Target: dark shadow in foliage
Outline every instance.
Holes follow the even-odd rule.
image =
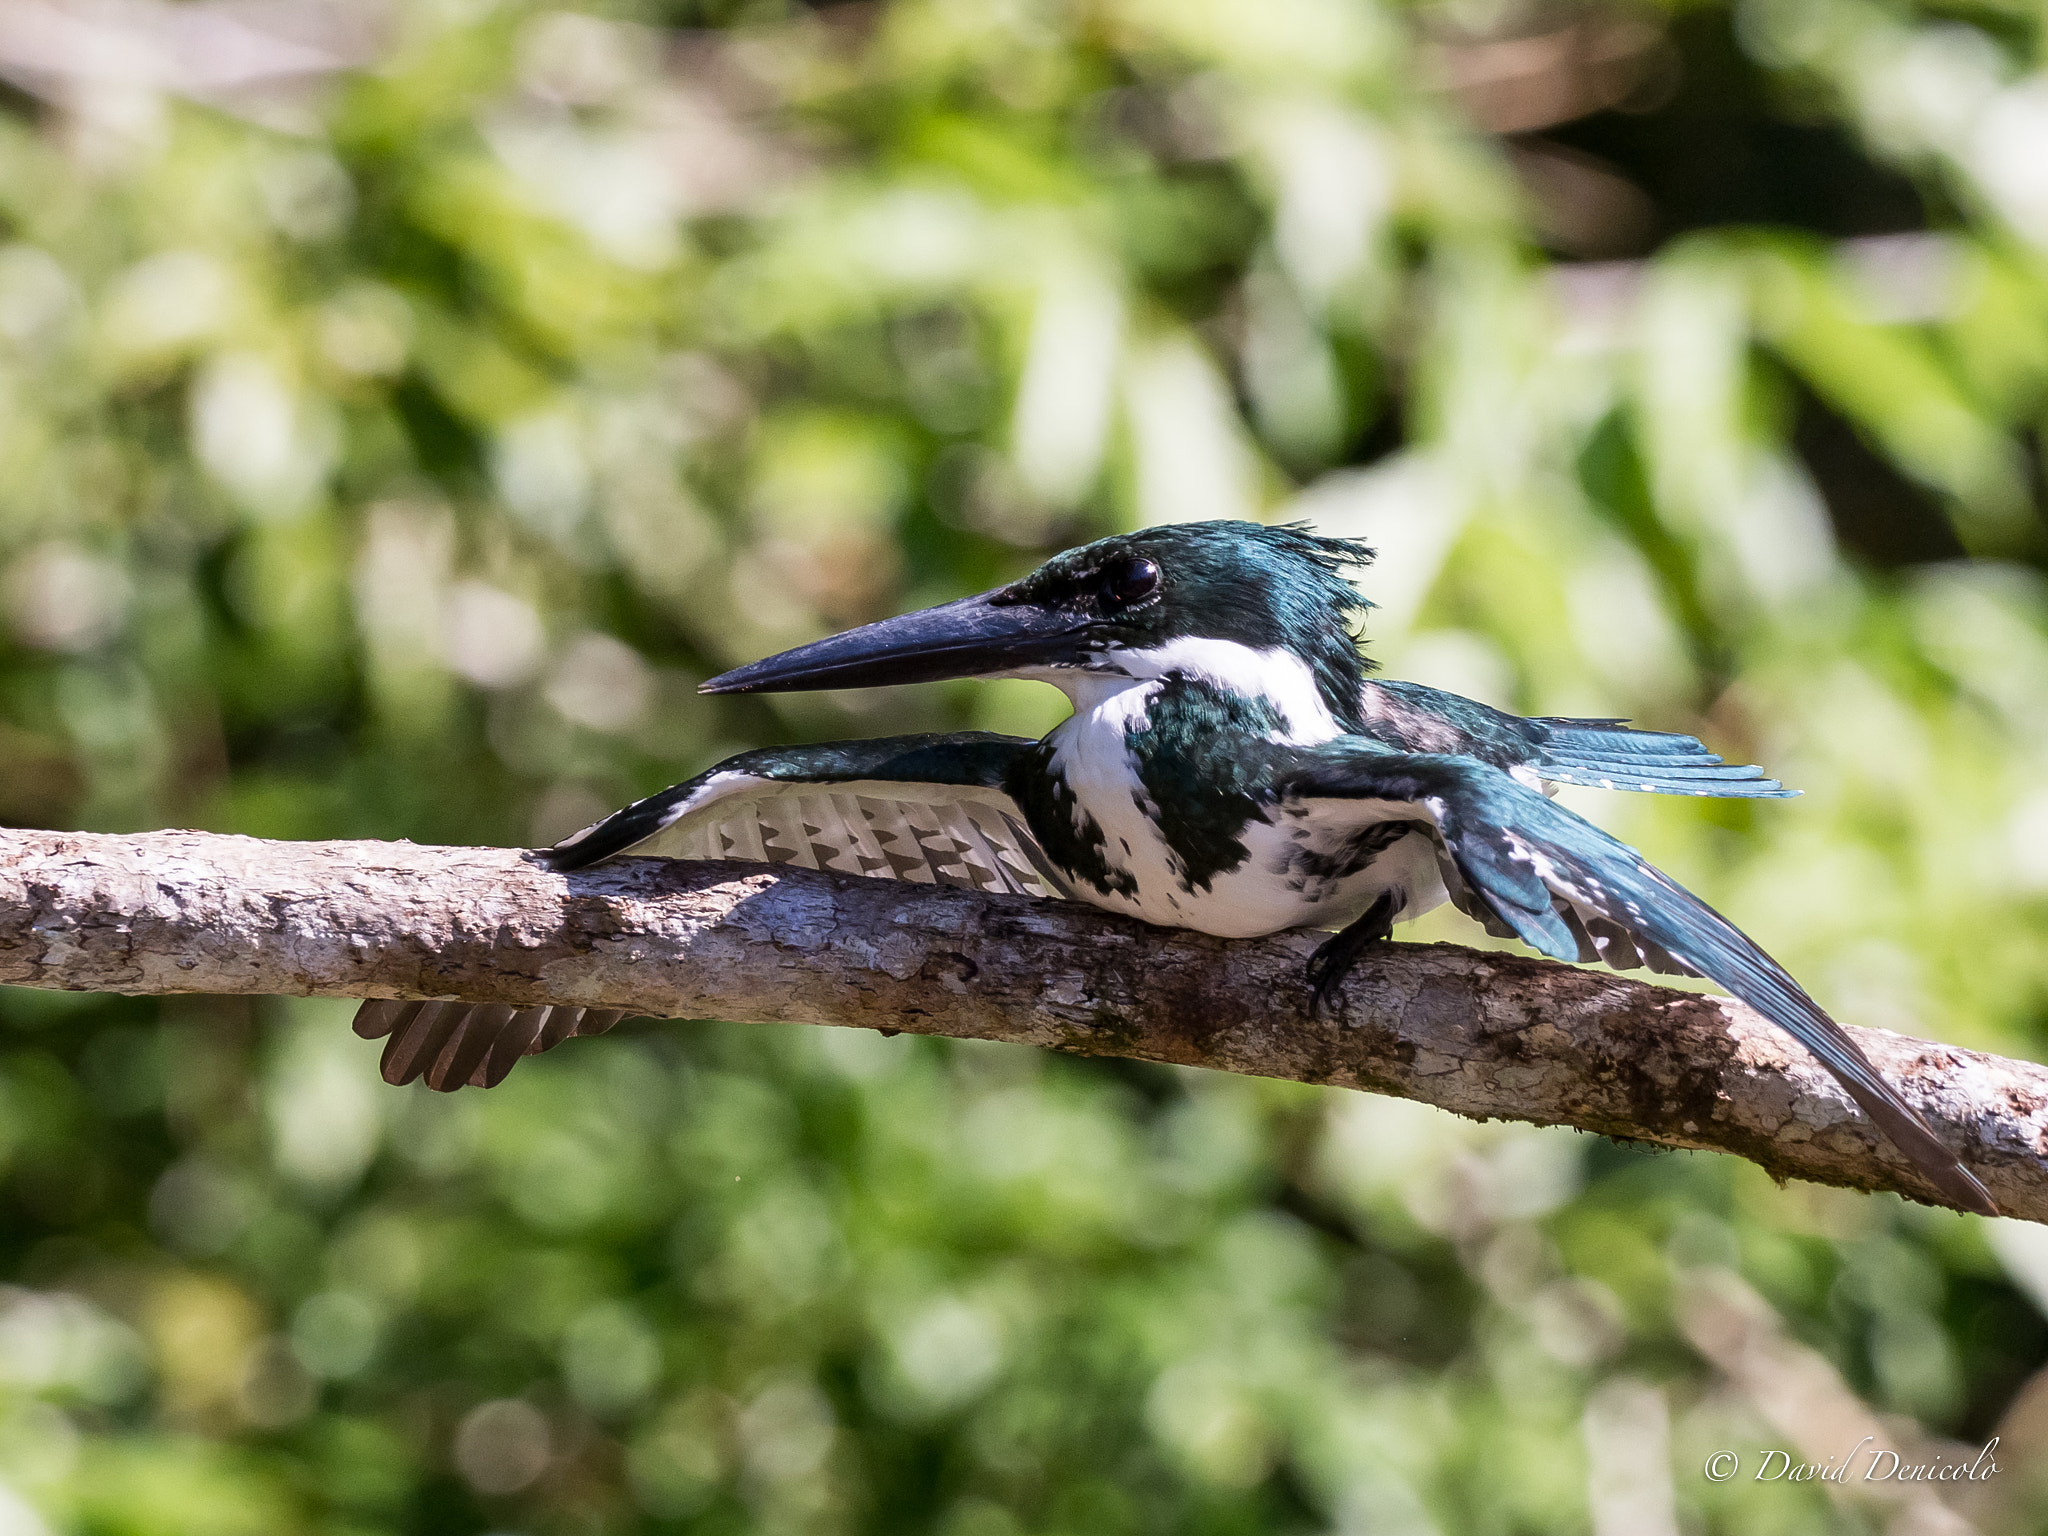
[[[1814,122],[1786,101],[1783,86],[1770,80],[1738,47],[1727,12],[1684,15],[1673,23],[1669,37],[1679,54],[1681,78],[1677,93],[1651,113],[1606,110],[1550,131],[1551,141],[1601,159],[1647,194],[1656,211],[1655,227],[1637,255],[1690,231],[1733,226],[1767,225],[1844,238],[1921,230],[1929,225],[1926,195],[1911,180],[1870,160],[1842,124]]]
[[[1793,445],[1814,478],[1840,545],[1874,569],[1885,570],[1914,564],[1962,558],[1966,552],[1943,508],[1932,492],[1912,481],[1872,449],[1852,425],[1796,380],[1790,381],[1797,397]]]

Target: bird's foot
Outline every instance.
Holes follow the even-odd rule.
[[[1319,1019],[1334,1008],[1344,981],[1369,945],[1390,937],[1392,931],[1394,911],[1393,897],[1389,894],[1381,896],[1367,912],[1322,943],[1307,962],[1306,978],[1312,990],[1310,1017]]]

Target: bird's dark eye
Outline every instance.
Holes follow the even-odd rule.
[[[1107,567],[1103,574],[1103,592],[1110,602],[1117,606],[1129,606],[1149,596],[1159,588],[1161,578],[1159,569],[1153,561],[1139,556],[1129,556]]]

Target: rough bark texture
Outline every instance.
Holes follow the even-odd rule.
[[[1382,944],[1356,968],[1334,1017],[1311,1020],[1302,972],[1314,935],[1230,942],[1112,917],[1082,906],[756,865],[629,860],[566,877],[545,872],[517,851],[360,842],[291,844],[180,831],[127,836],[0,831],[0,983],[128,993],[249,993],[576,1003],[651,1015],[840,1025],[990,1039],[1356,1088],[1419,1100],[1468,1116],[1557,1124],[1669,1146],[1733,1151],[1778,1175],[1939,1200],[1798,1045],[1739,1004],[1549,962],[1446,945]],[[2007,1214],[2048,1221],[2048,1068],[1872,1030],[1854,1030],[1866,1051],[1982,1178]]]

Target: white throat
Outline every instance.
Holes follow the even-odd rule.
[[[1299,745],[1317,745],[1344,733],[1322,697],[1310,667],[1300,656],[1282,648],[1256,648],[1222,639],[1184,637],[1142,650],[1112,646],[1100,655],[1101,670],[1058,669],[1037,674],[1067,692],[1077,714],[1095,713],[1115,699],[1123,713],[1139,701],[1119,698],[1132,689],[1142,689],[1139,699],[1148,698],[1160,680],[1174,674],[1211,683],[1224,691],[1270,704],[1284,720],[1284,740]]]

